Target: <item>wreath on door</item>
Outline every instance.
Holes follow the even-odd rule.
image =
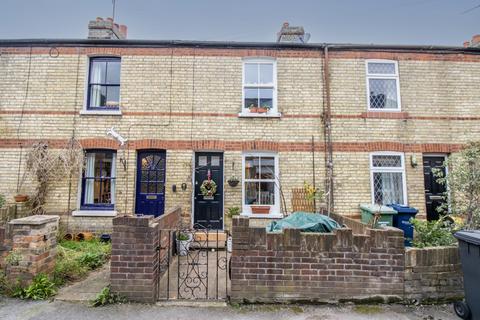
[[[214,180],[209,179],[208,180],[204,180],[200,187],[200,192],[201,192],[203,196],[214,196],[217,190],[217,185]]]

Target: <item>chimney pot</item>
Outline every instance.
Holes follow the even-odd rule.
[[[469,41],[465,41],[463,44],[464,47],[466,48],[470,46],[470,42]]]
[[[471,44],[472,46],[476,45],[480,43],[480,34],[476,34],[478,35],[474,35],[472,38]]]
[[[127,38],[127,26],[122,24],[119,27],[119,29],[120,33],[124,35],[125,38]]]
[[[96,20],[98,22],[103,21],[103,18],[101,17],[97,17]]]
[[[112,22],[113,22],[113,18],[109,17],[107,17],[106,20]]]

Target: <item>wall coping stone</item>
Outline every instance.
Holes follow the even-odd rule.
[[[61,218],[60,217],[56,215],[34,215],[26,217],[17,219],[15,219],[10,221],[9,224],[14,225],[39,225],[57,221]]]

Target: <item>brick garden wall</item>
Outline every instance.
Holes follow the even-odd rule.
[[[377,230],[369,229],[365,235],[353,234],[351,229],[340,229],[331,234],[309,234],[290,229],[278,234],[267,233],[265,228],[254,228],[249,226],[249,219],[242,217],[233,219],[233,247],[231,271],[232,275],[231,300],[239,302],[246,301],[253,302],[332,301],[371,298],[377,296],[392,297],[402,300],[404,289],[404,258],[403,233],[397,229]]]
[[[18,257],[18,261],[13,264],[9,264],[6,270],[7,279],[14,282],[18,280],[23,282],[27,282],[40,273],[49,274],[54,270],[56,258],[56,254],[58,223],[59,217],[48,215],[37,215],[16,219],[9,222],[9,226],[10,246],[6,246],[2,249],[13,250],[4,252],[14,254]]]
[[[166,246],[169,239],[167,236],[170,233],[160,233],[160,230],[177,228],[181,220],[182,208],[176,207],[155,220],[152,216],[141,216],[137,217],[129,216],[117,217],[113,219],[112,249],[111,262],[111,271],[110,278],[112,291],[116,292],[132,301],[152,303],[156,301],[158,296],[158,280],[160,276],[159,261],[160,260],[159,253],[160,246]]]
[[[463,288],[463,277],[459,255],[458,246],[451,247],[411,248],[406,250],[405,269],[405,298],[409,300],[415,300],[421,302],[435,302],[453,300],[463,297],[464,293]]]

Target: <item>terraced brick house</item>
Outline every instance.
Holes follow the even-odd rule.
[[[99,18],[89,24],[90,38],[83,40],[0,40],[0,192],[10,199],[18,192],[31,193],[35,183],[26,183],[17,191],[18,180],[24,170],[25,149],[35,141],[47,141],[50,148],[56,148],[73,137],[80,142],[85,152],[85,166],[78,175],[52,182],[46,205],[47,212],[59,214],[69,227],[97,231],[110,229],[113,216],[136,213],[159,215],[180,204],[186,221],[223,229],[227,208],[240,207],[243,215],[261,219],[279,218],[291,211],[292,189],[302,188],[305,181],[324,190],[327,209],[343,215],[358,215],[360,203],[404,203],[418,208],[421,216],[434,219],[442,190],[432,177],[431,168],[440,167],[444,159],[470,141],[480,139],[480,50],[476,47],[478,37],[465,47],[309,44],[302,28],[283,27],[276,42],[260,43],[126,40],[126,27]]]

